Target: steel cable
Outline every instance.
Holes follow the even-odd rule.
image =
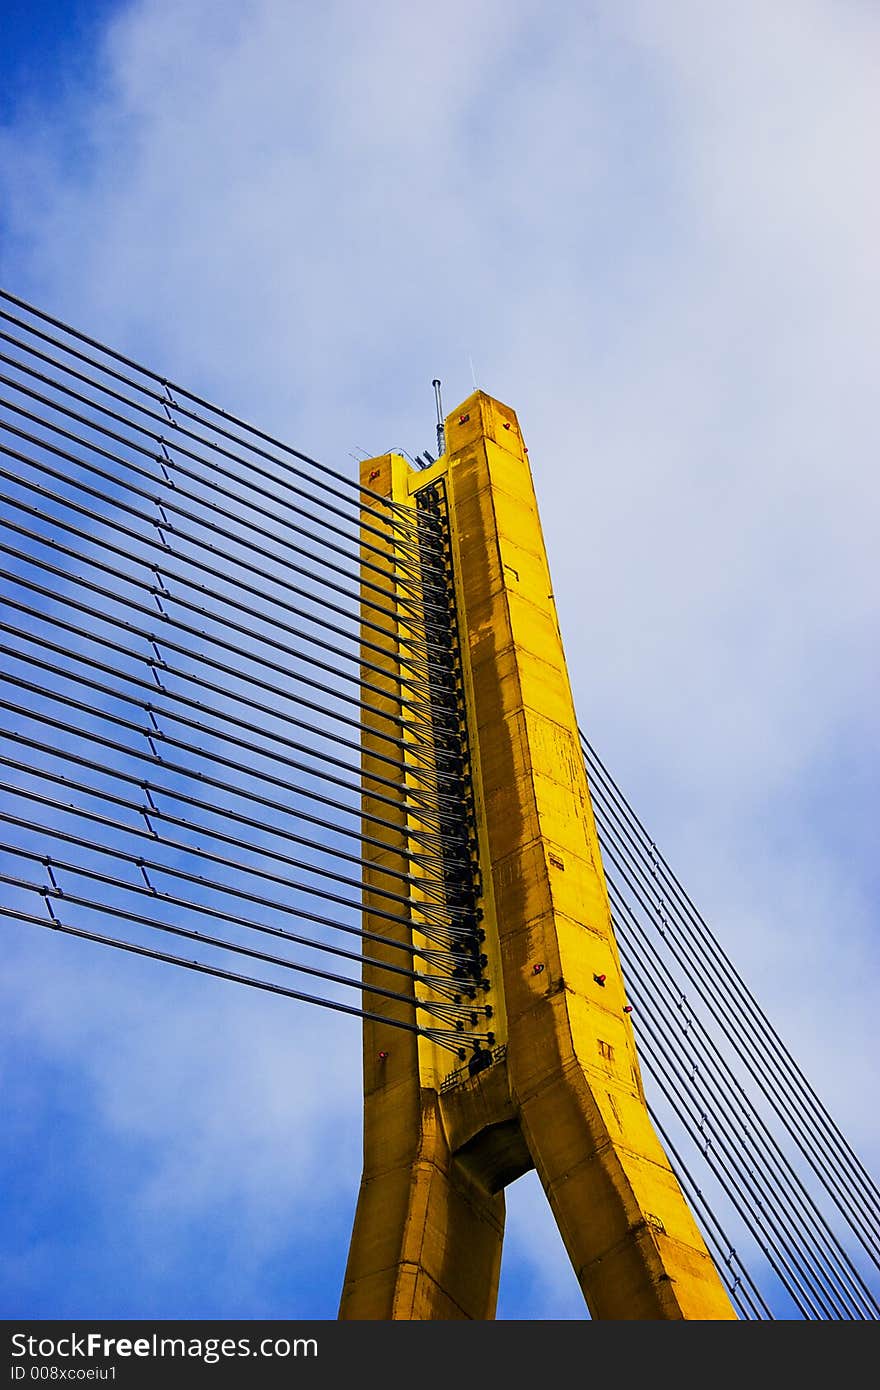
[[[667,944],[700,992],[700,996],[737,1050],[739,1057],[811,1163],[813,1170],[863,1246],[875,1266],[879,1267],[877,1247],[868,1240],[864,1228],[864,1209],[858,1192],[853,1191],[853,1180],[843,1182],[838,1168],[843,1159],[839,1154],[837,1172],[832,1176],[827,1145],[824,1152],[817,1150],[814,1133],[798,1115],[793,1106],[804,1097],[785,1086],[785,1076],[777,1081],[778,1069],[756,1066],[755,1058],[760,1057],[763,1064],[767,1059],[767,1042],[777,1039],[775,1033],[768,1039],[763,1029],[770,1026],[740,980],[736,993],[730,994],[727,971],[719,978],[713,975],[713,953],[708,956],[709,968],[703,977],[698,954],[696,968],[690,966],[691,955],[700,948],[700,943],[675,904],[664,901],[664,906],[673,910],[684,935],[680,946],[677,937],[666,934]],[[603,791],[601,777],[594,777],[593,787],[596,804],[602,805]],[[641,881],[652,892],[656,891],[649,874],[635,868]],[[844,1203],[847,1192],[862,1215],[858,1215]],[[665,917],[661,923],[662,930],[671,925]]]

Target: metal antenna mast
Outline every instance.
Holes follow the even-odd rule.
[[[432,383],[435,391],[437,415],[437,423],[436,430],[437,438],[438,456],[442,457],[445,452],[445,439],[440,387],[441,387],[441,380],[435,378]]]

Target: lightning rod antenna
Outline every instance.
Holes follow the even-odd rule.
[[[435,391],[437,414],[437,424],[436,429],[437,439],[438,455],[441,456],[445,453],[445,441],[440,386],[441,388],[441,381],[435,378],[432,383]]]

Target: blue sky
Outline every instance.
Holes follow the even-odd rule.
[[[0,277],[4,286],[344,470],[358,452],[433,447],[433,377],[440,376],[448,409],[478,384],[516,408],[529,446],[580,720],[864,1161],[877,1174],[880,1142],[872,1095],[877,1013],[877,457],[878,193],[870,155],[878,122],[876,8],[853,0],[703,5],[452,2],[442,11],[399,3],[310,5],[251,0],[227,14],[205,0],[43,5],[5,5],[0,108]],[[335,1317],[360,1165],[359,1033],[351,1026],[136,963],[105,962],[76,942],[24,940],[22,927],[3,957],[3,1316]],[[528,1177],[510,1189],[501,1317],[583,1317],[581,1300],[537,1184]]]

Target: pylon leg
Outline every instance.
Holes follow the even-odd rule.
[[[519,1102],[520,1123],[592,1318],[608,1320],[729,1319],[734,1316],[713,1264],[663,1154],[645,1120],[643,1107],[634,1103],[623,1105],[608,1092],[604,1115],[582,1065],[573,1057],[567,1065],[561,1062],[533,1095]],[[620,1119],[612,1114],[616,1103]]]
[[[487,827],[484,860],[490,866],[507,1023],[507,1071],[512,1106],[593,1317],[604,1319],[732,1319],[735,1313],[653,1128],[645,1100],[574,709],[529,463],[514,411],[478,391],[446,420],[451,525],[455,538],[461,620],[468,637],[475,777]]]
[[[490,1320],[495,1317],[504,1225],[504,1194],[490,1196],[469,1179],[449,1151],[440,1117],[436,1091],[423,1091],[420,1096],[409,1095],[403,1107],[399,1093],[389,1092],[388,1103],[369,1107],[373,1143],[367,1137],[366,1156],[339,1313],[340,1320]],[[399,1151],[389,1154],[388,1129],[382,1131],[385,1120],[400,1138]]]
[[[504,1224],[504,1194],[491,1195],[451,1153],[440,1109],[439,1087],[455,1056],[414,1033],[367,1017],[363,1024],[364,1072],[364,1166],[339,1311],[340,1320],[494,1319]],[[375,794],[376,777],[388,779],[388,736],[399,736],[400,656],[404,623],[396,627],[385,611],[376,625],[375,571],[367,569],[362,601],[369,642],[369,703],[362,734],[363,807],[365,832],[364,927],[376,935],[365,952],[363,979],[366,1008],[372,1008],[370,988],[394,984],[401,997],[382,1001],[383,1016],[413,1027],[418,1021],[414,986],[382,970],[412,959],[387,942],[394,940],[408,951],[416,938],[405,905],[395,906],[396,920],[390,920],[384,890],[401,886],[387,878],[387,869],[400,867],[412,825],[402,804],[397,808]],[[408,500],[408,468],[402,457],[386,456],[362,464],[362,484],[402,506]],[[372,508],[367,515],[367,543],[373,546],[383,523]],[[388,569],[394,568],[395,538],[388,527]],[[366,560],[375,561],[374,551],[366,549]]]

